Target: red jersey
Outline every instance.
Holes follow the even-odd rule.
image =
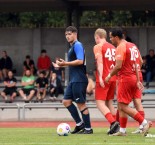
[[[128,42],[124,40],[119,44],[119,45],[116,50],[116,60],[120,60],[124,61],[122,63],[122,67],[120,71],[118,73],[118,79],[122,81],[122,82],[126,82],[130,81],[131,77],[133,79],[138,79],[136,78],[135,63],[137,63],[137,66],[138,64],[140,69],[140,54],[138,49],[135,44]]]
[[[45,70],[50,69],[51,65],[51,61],[49,57],[48,56],[42,57],[40,56],[38,59],[37,66],[39,70]]]
[[[116,50],[114,46],[111,44],[107,42],[105,42],[101,47],[101,44],[95,45],[94,48],[94,52],[95,58],[96,60],[99,56],[100,57],[102,58],[102,62],[100,63],[103,63],[103,75],[102,77],[104,81],[105,79],[108,75],[115,65],[115,50]],[[100,82],[99,81],[98,69],[96,72],[96,82]],[[114,76],[109,80],[112,81],[116,81],[116,76]]]

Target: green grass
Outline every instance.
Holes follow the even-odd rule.
[[[130,132],[134,130],[134,128],[126,130],[128,131],[128,136],[124,137],[118,137],[110,136],[106,135],[107,128],[94,128],[94,134],[90,135],[75,135],[69,134],[69,136],[58,136],[56,133],[56,128],[0,128],[0,145],[155,145],[155,138],[147,138],[140,135],[134,135],[130,133]],[[155,128],[151,129],[150,133],[155,135]]]

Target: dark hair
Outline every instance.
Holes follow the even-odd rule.
[[[47,50],[43,49],[42,48],[41,53],[46,53],[46,51]]]
[[[115,37],[117,36],[121,39],[123,39],[123,31],[119,26],[118,28],[114,28],[110,30],[112,36]]]
[[[39,75],[40,74],[46,75],[44,74],[46,74],[45,71],[40,71]]]
[[[26,55],[26,59],[30,59],[30,55]]]
[[[150,51],[154,52],[154,49],[150,49],[149,52],[152,52]]]
[[[76,33],[78,32],[76,27],[72,26],[70,26],[66,28],[66,31],[70,31]]]

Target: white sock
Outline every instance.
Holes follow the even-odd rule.
[[[148,120],[144,119],[141,125],[144,127],[147,123],[147,121]]]
[[[122,133],[126,133],[126,128],[120,128],[120,132]]]
[[[140,124],[139,129],[143,129],[143,125],[141,125]]]
[[[83,122],[82,120],[81,122],[76,124],[76,126],[80,126]]]

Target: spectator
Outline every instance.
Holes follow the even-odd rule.
[[[58,97],[59,94],[63,94],[64,92],[61,82],[57,76],[56,73],[52,73],[50,77],[50,97],[51,95],[50,99],[53,100],[57,99],[55,98]]]
[[[8,77],[6,77],[4,81],[5,88],[1,93],[1,95],[4,99],[6,103],[8,99],[7,96],[8,95],[10,95],[10,102],[13,102],[15,97],[17,96],[16,85],[17,80],[16,79],[13,75],[13,73],[10,69],[10,71],[8,71]]]
[[[148,68],[148,70],[146,76],[146,87],[149,88],[149,84],[150,82],[153,78],[155,74],[155,56],[154,51],[155,50],[151,49],[150,48],[149,53],[146,57],[146,61]]]
[[[92,78],[87,74],[88,79],[88,83],[87,87],[86,92],[89,96],[93,95],[94,97],[95,93],[95,84]]]
[[[13,70],[12,69],[13,64],[11,58],[8,56],[6,51],[3,51],[2,53],[1,64],[2,74],[3,78],[6,78],[9,70]]]
[[[146,57],[144,56],[141,58],[143,59],[143,63],[141,69],[142,74],[143,76],[143,80],[146,80],[146,76],[148,69],[148,67],[146,61]]]
[[[24,99],[26,103],[30,101],[33,97],[35,93],[34,85],[35,79],[35,78],[32,74],[31,76],[31,72],[30,69],[27,69],[25,73],[25,76],[22,77],[21,83],[23,87],[20,91],[19,89],[19,93],[23,99]]]
[[[45,76],[45,72],[43,71],[41,72],[40,72],[39,76],[36,81],[37,89],[37,101],[39,101],[43,102],[44,99],[46,95],[46,93],[48,86],[48,80]]]
[[[64,74],[65,71],[63,67],[55,67],[52,65],[51,71],[51,75],[52,73],[56,73],[57,77],[62,81],[65,81],[65,72]],[[58,58],[56,58],[56,61],[60,59]]]
[[[132,42],[132,39],[127,35],[127,31],[125,30],[123,30],[124,39],[129,42]]]
[[[23,77],[25,75],[25,71],[28,69],[32,70],[31,71],[31,74],[34,75],[36,74],[36,70],[34,62],[30,57],[31,56],[27,55],[25,61],[23,63]]]
[[[1,58],[0,61],[0,83],[3,79],[2,70]]]
[[[47,57],[46,50],[43,49],[41,52],[41,55],[38,59],[37,65],[38,69],[38,75],[40,71],[45,71],[46,72],[45,77],[48,77],[51,65],[51,61],[49,57],[48,55]]]

